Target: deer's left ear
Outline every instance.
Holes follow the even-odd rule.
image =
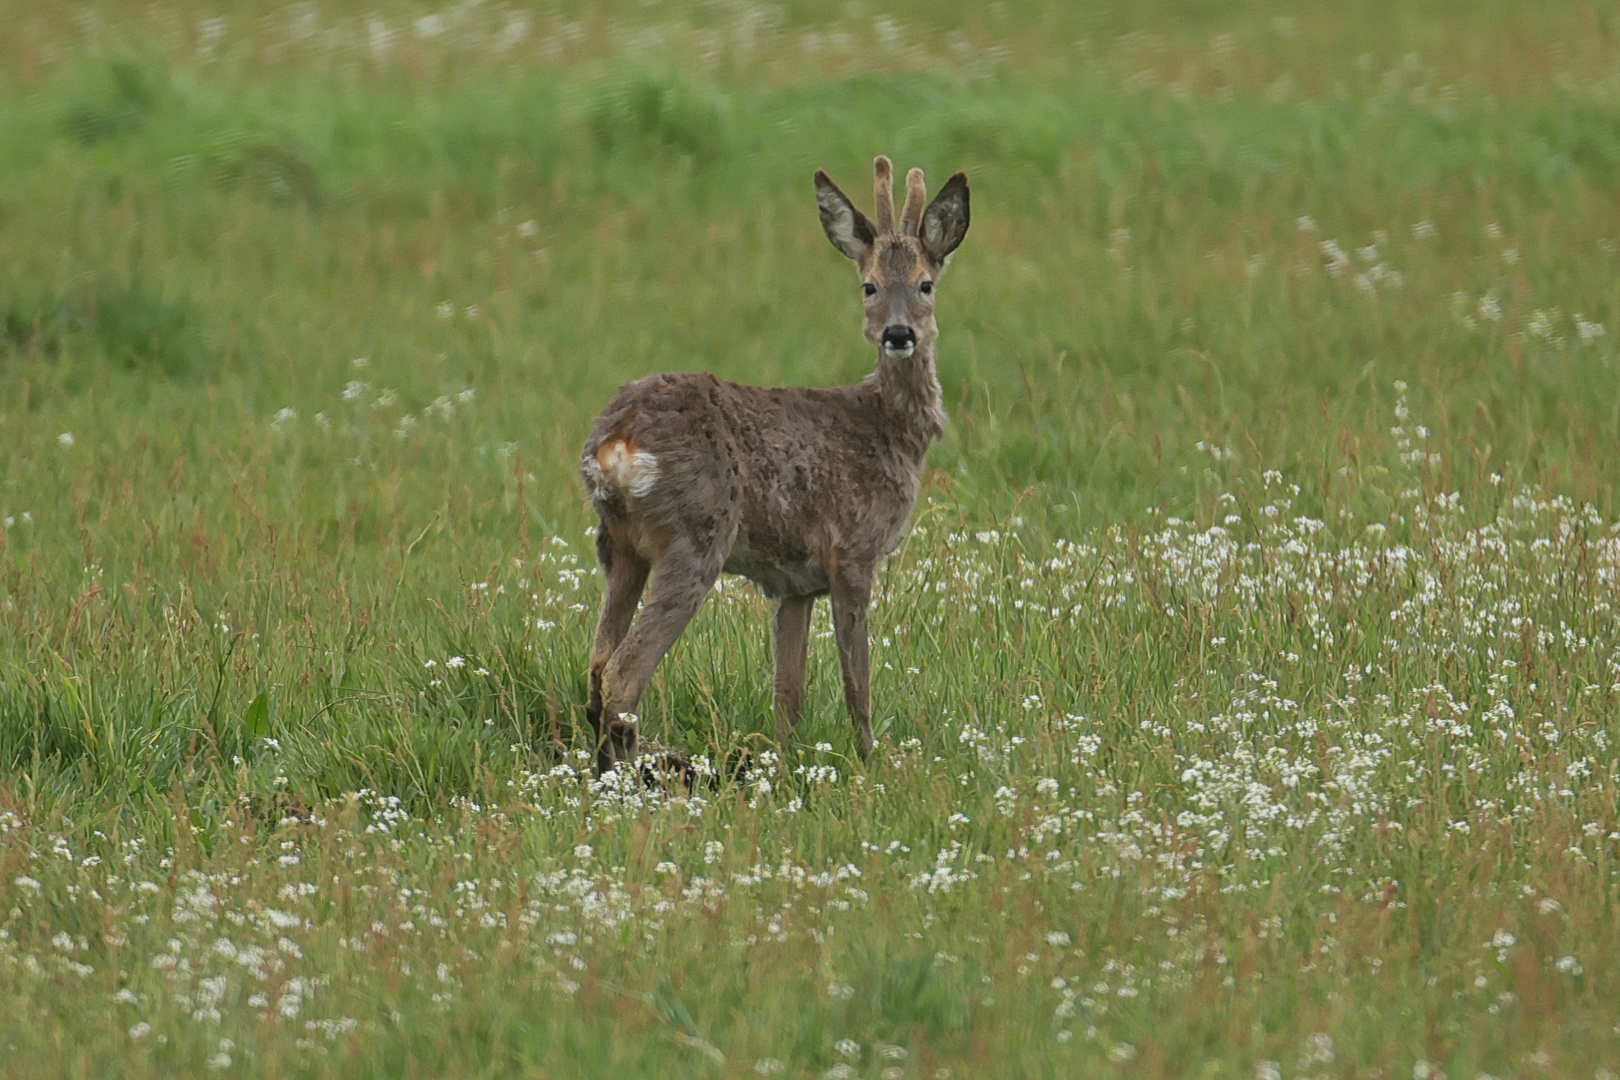
[[[958,172],[947,181],[922,215],[918,237],[924,251],[935,263],[943,265],[946,259],[961,243],[968,229],[970,220],[969,190],[965,173]]]
[[[871,248],[876,238],[876,231],[872,223],[851,202],[823,171],[817,170],[815,177],[816,196],[822,225],[828,238],[839,251],[852,260],[859,262]]]

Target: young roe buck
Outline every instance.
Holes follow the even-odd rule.
[[[876,568],[901,540],[914,505],[925,453],[946,422],[935,367],[935,285],[969,227],[969,190],[964,173],[953,175],[927,207],[922,170],[908,173],[904,208],[895,222],[890,161],[875,159],[876,220],[867,219],[821,170],[814,175],[821,224],[834,247],[857,264],[864,296],[864,336],[877,346],[876,370],[857,385],[828,388],[764,388],[727,383],[707,373],[657,374],[624,386],[595,422],[581,455],[581,474],[600,519],[596,550],[605,574],[605,594],[590,664],[587,715],[596,734],[599,771],[638,759],[637,705],[655,668],[683,630],[722,571],[746,576],[774,600],[773,637],[777,738],[785,745],[798,719],[805,692],[809,626],[816,597],[830,595],[846,703],[863,757],[873,746],[869,707],[868,610]]]

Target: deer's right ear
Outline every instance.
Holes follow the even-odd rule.
[[[931,259],[941,266],[962,241],[968,229],[970,220],[969,190],[965,174],[959,171],[948,180],[922,215],[919,234],[921,246]]]
[[[872,223],[851,202],[823,171],[818,170],[815,175],[816,197],[822,225],[827,236],[835,248],[852,260],[860,261],[871,248],[876,238],[876,231]]]

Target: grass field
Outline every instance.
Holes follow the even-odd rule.
[[[1620,14],[1593,3],[1144,4],[612,2],[32,3],[0,0],[0,725],[0,1076],[804,1077],[1611,1078],[1620,1073],[1620,365]],[[810,173],[823,166],[866,206],[872,155],[973,179],[974,225],[940,289],[940,363],[952,424],[932,453],[913,532],[881,576],[873,614],[875,755],[855,760],[825,610],[818,611],[802,743],[773,746],[766,601],[727,579],[659,670],[641,710],[647,732],[715,766],[694,793],[601,783],[588,773],[584,672],[600,586],[575,459],[591,418],[619,384],[652,371],[702,369],[748,383],[833,385],[869,372],[855,279],[817,226]]]

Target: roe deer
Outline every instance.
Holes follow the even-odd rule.
[[[638,759],[637,704],[655,668],[684,629],[722,571],[746,576],[776,601],[772,624],[778,740],[785,745],[798,719],[805,692],[809,628],[815,598],[830,594],[846,704],[862,757],[873,749],[869,704],[868,609],[876,567],[900,543],[913,508],[926,451],[946,422],[934,360],[936,282],[969,227],[969,190],[964,173],[953,175],[927,207],[922,170],[907,174],[905,205],[896,224],[890,161],[875,159],[876,221],[867,219],[822,171],[814,175],[821,226],[835,248],[857,264],[864,296],[864,334],[877,348],[875,371],[857,385],[831,388],[762,388],[724,382],[707,373],[656,374],[624,386],[595,421],[580,460],[584,482],[601,522],[595,545],[605,576],[605,595],[590,663],[587,715],[596,735],[599,772]],[[632,626],[650,572],[652,585]]]

